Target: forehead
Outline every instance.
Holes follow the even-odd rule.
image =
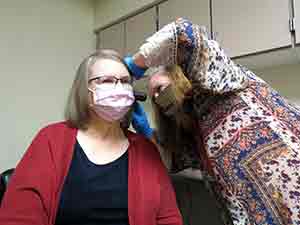
[[[158,71],[158,72],[152,75],[149,81],[149,85],[151,86],[155,86],[165,84],[169,84],[171,81],[169,77],[167,72],[163,71]]]
[[[149,81],[148,88],[149,88],[149,92],[150,96],[153,96],[157,90],[157,88],[162,87],[166,87],[171,84],[171,79],[169,77],[167,72],[163,71],[160,71],[152,75]]]
[[[115,60],[109,59],[99,59],[91,66],[89,75],[89,79],[94,78],[92,77],[99,76],[112,75],[117,77],[121,77],[128,76],[130,75],[127,69],[122,63]]]

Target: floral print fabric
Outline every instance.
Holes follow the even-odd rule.
[[[208,39],[203,29],[184,19],[179,19],[171,25],[171,32],[157,32],[155,37],[150,41],[159,53],[166,52],[178,51],[172,57],[168,57],[168,63],[172,62],[180,64],[193,86],[193,108],[198,120],[198,128],[194,135],[199,137],[199,146],[203,145],[200,151],[200,158],[211,176],[215,177],[214,193],[219,194],[225,203],[234,225],[293,225],[300,224],[300,109],[291,104],[265,82],[250,71],[243,67],[235,64],[224,52],[217,42]],[[147,65],[156,67],[154,54],[148,54]],[[150,48],[144,47],[140,48],[151,52]]]

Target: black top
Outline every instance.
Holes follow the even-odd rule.
[[[56,220],[56,225],[128,225],[128,152],[124,153],[120,158],[110,163],[103,165],[97,165],[89,160],[78,142],[76,142],[71,165],[63,187],[58,208]]]

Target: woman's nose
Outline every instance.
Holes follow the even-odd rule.
[[[115,84],[115,87],[118,88],[122,87],[122,83],[120,79],[119,78]]]

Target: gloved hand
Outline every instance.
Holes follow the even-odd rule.
[[[146,113],[140,104],[141,103],[135,102],[133,106],[132,119],[132,125],[136,132],[145,136],[149,138],[151,138],[153,133],[153,129],[150,126],[147,117]]]
[[[130,71],[134,77],[134,78],[139,79],[143,76],[146,70],[145,68],[142,68],[138,66],[135,64],[132,56],[126,56],[125,58],[124,56],[124,61]]]

